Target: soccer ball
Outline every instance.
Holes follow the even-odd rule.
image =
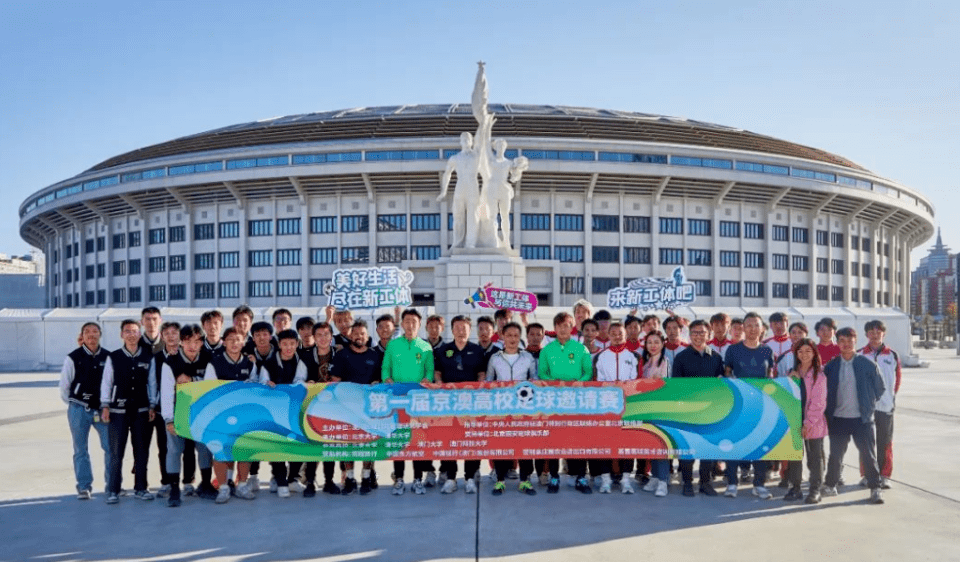
[[[528,384],[517,386],[516,393],[519,406],[526,409],[532,405],[535,393],[535,390],[533,386]]]

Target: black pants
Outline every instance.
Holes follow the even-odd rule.
[[[165,421],[158,413],[150,424],[151,428],[148,428],[146,439],[146,446],[149,452],[153,434],[156,433],[156,437],[158,449],[158,456],[161,478],[161,485],[168,485],[174,483],[174,479],[170,478],[166,470],[166,461],[167,445],[166,434],[167,434]]]
[[[316,481],[318,462],[305,462],[305,475],[308,484],[317,482]],[[323,470],[325,482],[332,482],[334,478],[336,465],[335,461],[323,461]]]
[[[191,484],[194,482],[197,464],[196,457],[196,448],[194,440],[185,439],[184,448],[182,459],[183,480],[181,481],[185,484]]]
[[[119,494],[122,482],[122,467],[124,454],[129,436],[134,456],[134,490],[139,491],[147,491],[147,465],[149,453],[148,441],[151,428],[147,412],[138,412],[134,410],[122,413],[110,412],[109,437],[111,456],[111,461],[109,474],[110,478],[107,488],[108,492],[115,494]]]
[[[597,476],[610,472],[611,461],[608,459],[567,459],[569,474],[577,478],[585,477],[588,465],[592,476]]]
[[[894,417],[893,412],[887,413],[876,411],[875,415],[877,459],[879,471],[882,477],[892,477],[892,463],[893,457],[892,442],[894,427]]]
[[[414,479],[422,479],[424,471],[429,471],[431,465],[431,461],[412,461],[413,467]],[[401,479],[404,478],[405,468],[405,461],[394,461],[394,473],[397,479]]]
[[[714,461],[700,459],[699,464],[699,481],[704,484],[712,482]],[[693,470],[694,460],[679,460],[679,466],[683,484],[693,483]]]
[[[629,474],[633,472],[634,464],[634,459],[630,458],[615,459],[618,468],[614,469],[611,465],[611,471],[617,474]]]
[[[536,459],[535,464],[537,474],[541,474],[545,472],[548,472],[552,478],[559,478],[559,459]]]
[[[769,467],[770,461],[727,461],[726,478],[728,485],[737,485],[739,481],[737,471],[738,467],[748,467],[751,463],[754,469],[753,486],[765,486],[766,480],[766,473]]]
[[[823,483],[825,458],[823,438],[809,439],[804,441],[807,466],[810,475],[809,480],[811,492],[819,489]],[[787,479],[791,487],[799,489],[802,481],[802,461],[789,461],[787,469]]]
[[[299,471],[299,463],[290,463],[290,470],[288,471],[286,462],[270,462],[273,477],[276,482],[278,487],[282,487],[286,486],[295,478]],[[293,471],[295,467],[297,471]]]
[[[514,461],[512,460],[494,460],[494,466],[496,473],[497,481],[505,481],[508,471],[512,469]],[[518,462],[519,467],[520,481],[526,481],[533,472],[534,468],[532,459],[520,459]]]
[[[863,467],[869,488],[874,489],[879,488],[880,484],[879,469],[876,456],[877,449],[874,422],[863,423],[860,418],[847,418],[833,417],[828,420],[830,443],[830,451],[825,486],[832,487],[837,485],[841,474],[843,458],[845,454],[851,437],[860,454],[860,463]]]
[[[440,472],[446,474],[448,479],[452,480],[456,480],[458,469],[458,461],[452,460],[444,460],[440,462]],[[481,464],[481,460],[464,460],[464,479],[472,478],[475,474],[479,472]],[[428,470],[425,465],[424,470]]]

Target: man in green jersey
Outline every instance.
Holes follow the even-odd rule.
[[[385,350],[382,367],[382,379],[384,383],[418,383],[424,381],[433,382],[434,373],[433,348],[428,342],[417,336],[422,318],[419,312],[413,309],[406,309],[401,316],[401,325],[404,333],[403,337],[391,339]],[[430,469],[430,460],[413,460],[414,482],[412,488],[415,494],[424,494],[423,472]],[[396,479],[393,490],[393,495],[402,495],[404,491],[404,461],[394,461],[394,475]]]
[[[554,327],[557,337],[540,351],[538,374],[539,380],[574,381],[587,381],[592,379],[592,358],[585,346],[571,338],[574,320],[569,313],[561,312],[554,317]],[[559,489],[559,462],[556,458],[548,461],[551,478],[548,484],[548,493],[557,493]],[[569,472],[573,475],[582,475],[581,465],[587,462],[582,459],[568,459]],[[576,488],[586,494],[593,492],[585,477],[577,477]]]

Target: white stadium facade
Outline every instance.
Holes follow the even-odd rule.
[[[20,233],[25,240],[45,252],[48,305],[55,308],[232,307],[244,302],[256,307],[319,307],[327,304],[321,290],[335,269],[369,265],[393,265],[414,271],[415,305],[433,305],[433,268],[451,241],[450,197],[437,202],[445,159],[459,149],[459,133],[477,128],[469,104],[364,108],[291,116],[231,126],[150,146],[110,158],[85,172],[35,192],[20,207]],[[519,183],[510,218],[512,243],[524,260],[528,290],[538,295],[541,306],[567,307],[581,297],[602,305],[609,289],[641,277],[667,277],[680,264],[697,289],[699,306],[747,308],[830,307],[896,307],[909,312],[909,252],[933,234],[933,207],[923,195],[828,152],[730,127],[655,115],[569,107],[490,104],[497,118],[493,136],[508,141],[511,156],[525,155],[531,164]]]

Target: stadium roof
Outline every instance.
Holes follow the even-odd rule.
[[[142,160],[221,149],[295,143],[387,138],[455,137],[466,131],[473,132],[477,126],[469,104],[412,105],[359,108],[286,116],[229,126],[160,143],[115,156],[94,166],[90,172]],[[867,171],[859,165],[832,153],[735,128],[682,118],[632,112],[550,105],[490,104],[489,109],[498,118],[492,134],[501,137],[579,138],[675,144],[751,151],[807,159]]]

